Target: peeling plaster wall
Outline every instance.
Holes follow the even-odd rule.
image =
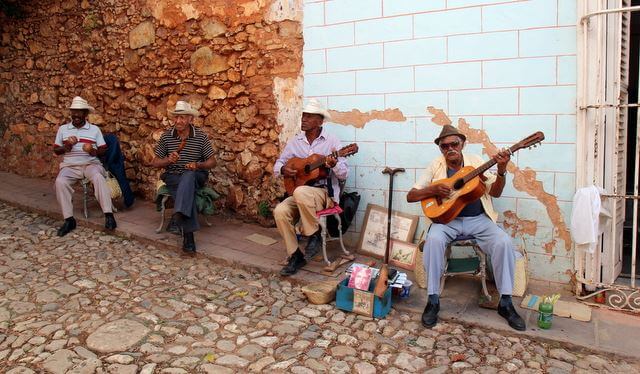
[[[541,148],[519,151],[512,159],[503,197],[494,200],[502,225],[514,238],[514,243],[529,253],[529,268],[533,278],[568,284],[573,266],[573,248],[568,229],[572,196],[575,191],[576,91],[576,0],[545,0],[511,1],[477,0],[419,1],[371,0],[361,1],[329,0],[304,2],[304,96],[318,98],[328,106],[335,122],[325,125],[345,143],[358,142],[361,151],[349,160],[351,173],[346,188],[360,191],[362,199],[356,222],[350,229],[349,242],[356,244],[368,202],[386,207],[388,179],[380,173],[386,165],[407,169],[394,180],[394,208],[421,217],[416,236],[428,226],[418,204],[407,204],[405,196],[427,163],[440,153],[432,142],[446,122],[458,126],[468,137],[467,152],[482,154],[486,159],[500,148],[509,146],[535,131],[544,131],[546,138]]]

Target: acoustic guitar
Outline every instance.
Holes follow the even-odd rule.
[[[296,175],[291,177],[284,176],[284,185],[287,192],[291,197],[296,187],[303,185],[311,184],[318,179],[328,177],[327,170],[323,167],[325,164],[327,156],[323,156],[318,154],[314,154],[306,158],[299,158],[295,157],[288,160],[285,166],[296,170]],[[358,152],[358,145],[353,143],[344,147],[337,151],[332,152],[330,155],[336,158],[341,157],[346,157],[354,154]]]
[[[437,223],[446,224],[456,218],[466,205],[479,199],[485,192],[485,184],[480,180],[480,175],[497,163],[492,159],[476,168],[470,166],[466,166],[457,171],[454,175],[448,178],[435,181],[434,184],[443,184],[449,186],[453,192],[448,198],[432,197],[425,199],[421,201],[423,211],[426,217]],[[508,148],[509,153],[512,154],[521,149],[534,147],[544,139],[544,134],[541,132],[536,132]]]

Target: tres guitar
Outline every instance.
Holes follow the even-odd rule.
[[[455,219],[465,206],[481,197],[485,192],[485,184],[480,180],[480,175],[497,163],[492,159],[477,168],[470,166],[463,167],[450,178],[442,179],[434,182],[434,184],[444,184],[450,187],[453,191],[449,198],[431,197],[421,201],[423,211],[426,217],[437,223],[445,224]],[[512,146],[507,150],[512,154],[520,149],[534,147],[544,139],[544,134],[541,132],[536,132]]]
[[[287,192],[291,197],[295,189],[299,186],[313,183],[317,179],[327,177],[327,171],[324,167],[327,156],[323,156],[318,154],[314,154],[306,158],[292,158],[287,161],[286,166],[296,170],[296,175],[291,177],[284,177],[284,185]],[[337,151],[332,152],[330,155],[337,158],[350,156],[358,152],[358,145],[354,143],[346,146]]]

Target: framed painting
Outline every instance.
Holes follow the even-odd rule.
[[[381,206],[373,204],[368,204],[363,222],[363,226],[360,231],[360,236],[358,244],[358,252],[367,255],[377,258],[384,258],[386,248],[387,218],[388,214],[387,209]],[[391,218],[391,239],[394,239],[406,242],[412,241],[415,233],[418,222],[418,216],[407,214],[393,210]]]
[[[416,258],[418,254],[418,245],[411,242],[408,242],[396,240],[392,240],[390,248],[389,264],[395,266],[405,269],[410,270],[414,270],[416,263]]]

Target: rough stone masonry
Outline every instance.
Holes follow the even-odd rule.
[[[271,178],[272,165],[279,152],[281,136],[295,117],[286,107],[300,99],[300,74],[302,63],[301,1],[273,0],[204,1],[186,0],[109,0],[103,1],[73,0],[9,1],[0,2],[0,150],[3,160],[0,169],[32,177],[51,178],[57,173],[57,161],[51,150],[57,127],[68,120],[68,106],[73,96],[82,95],[98,110],[89,119],[106,133],[113,132],[119,136],[126,158],[127,174],[137,191],[148,198],[152,198],[159,172],[145,165],[153,158],[153,147],[163,130],[170,126],[167,114],[177,100],[186,99],[201,112],[196,122],[209,136],[217,153],[218,166],[213,170],[209,184],[223,196],[222,202],[243,216],[255,216],[260,202],[272,204],[282,189]]]

